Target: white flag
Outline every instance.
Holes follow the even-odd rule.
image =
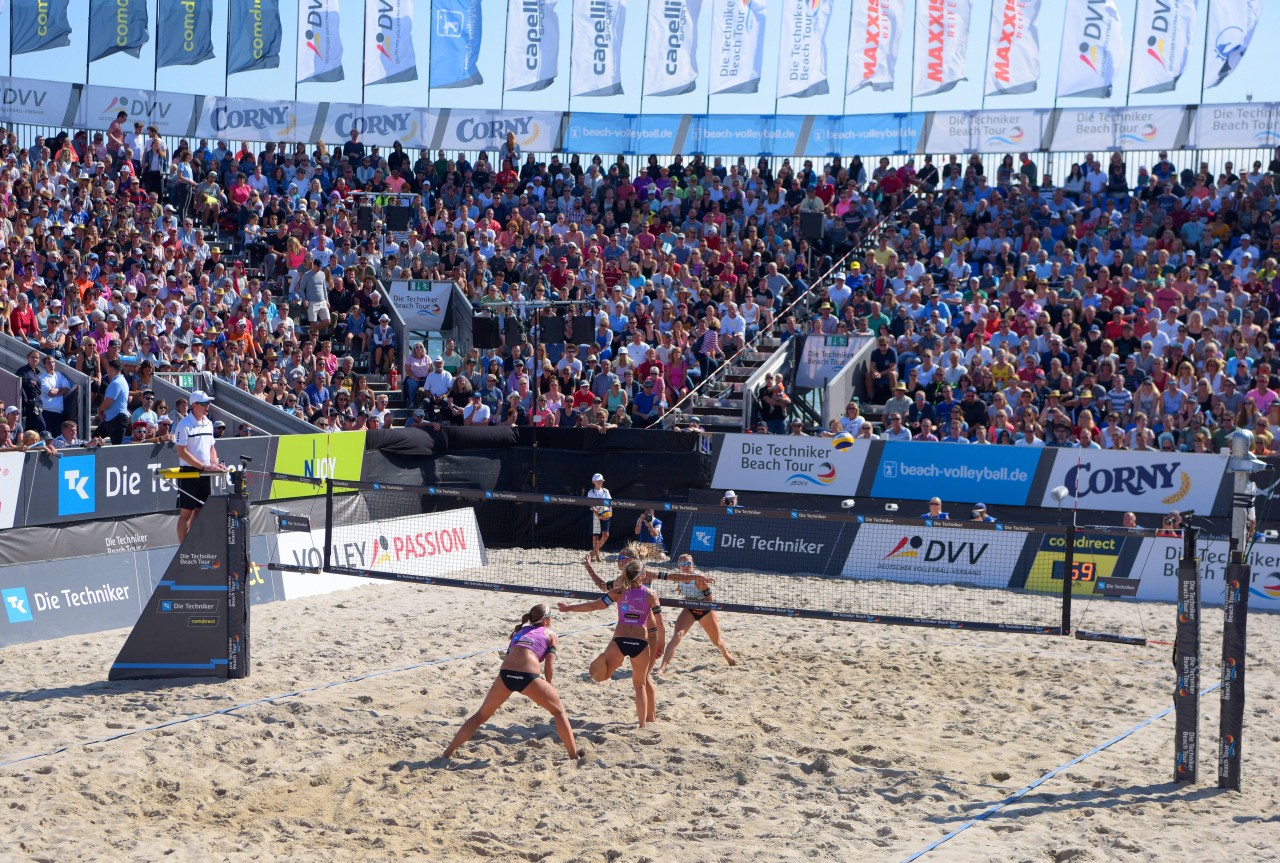
[[[643,91],[645,96],[672,96],[692,92],[696,86],[697,74],[696,55],[697,47],[696,31],[702,0],[650,0]]]
[[[297,66],[296,83],[315,82],[331,82],[343,80],[342,49],[339,26],[339,0],[299,0]]]
[[[965,66],[970,27],[972,0],[918,0],[916,12],[916,29],[914,95],[919,97],[947,92],[965,79]]]
[[[1077,0],[1067,3],[1057,89],[1057,97],[1071,96],[1109,98],[1116,73],[1116,61],[1124,47],[1124,42],[1117,0]]]
[[[790,97],[801,98],[829,93],[827,77],[825,37],[831,14],[833,0],[782,0],[782,27],[778,74],[777,98]]]
[[[417,80],[416,60],[412,37],[413,0],[366,0],[364,68],[364,85],[370,85]]]
[[[1130,93],[1153,93],[1173,90],[1185,68],[1196,14],[1197,0],[1139,0],[1130,77]]]
[[[765,19],[765,0],[712,0],[712,41],[710,94],[753,93],[758,91],[762,71]]]
[[[1042,0],[994,0],[989,41],[985,92],[986,96],[1030,93],[1036,90],[1040,72],[1040,48],[1038,38],[1038,19]]]
[[[904,0],[853,0],[846,93],[851,94],[867,86],[876,91],[892,90],[904,16]]]
[[[575,0],[573,16],[571,71],[571,96],[611,96],[623,93],[621,77],[621,56],[625,27],[626,0]]]
[[[1263,0],[1211,0],[1209,7],[1208,33],[1210,53],[1206,59],[1203,88],[1208,89],[1220,85],[1238,66],[1246,54],[1262,13]]]
[[[555,7],[556,0],[509,0],[508,9],[505,91],[541,91],[553,83],[558,73],[559,37],[559,22]]]

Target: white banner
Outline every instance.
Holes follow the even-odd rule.
[[[1209,7],[1208,30],[1207,35],[1210,52],[1206,58],[1203,85],[1205,89],[1216,87],[1234,72],[1246,55],[1262,12],[1263,0],[1211,0]]]
[[[643,94],[647,96],[674,96],[691,92],[695,89],[698,73],[696,60],[697,48],[697,26],[702,0],[664,0],[650,3],[648,21]]]
[[[810,335],[805,339],[802,357],[796,371],[796,384],[802,387],[825,387],[835,373],[867,343],[872,337]]]
[[[77,124],[86,128],[101,129],[108,127],[120,110],[127,111],[131,120],[140,120],[147,125],[154,125],[162,135],[185,136],[190,134],[196,109],[196,97],[191,95],[95,85],[83,88]]]
[[[390,299],[410,330],[424,330],[430,332],[437,332],[442,329],[454,283],[446,281],[399,280],[391,282],[389,290]]]
[[[712,0],[712,39],[710,95],[758,92],[762,70],[765,22],[765,0]]]
[[[1138,5],[1130,79],[1130,94],[1166,92],[1174,89],[1186,66],[1197,9],[1197,0],[1138,0]]]
[[[1199,148],[1235,148],[1272,147],[1280,144],[1280,112],[1274,104],[1254,105],[1200,105],[1197,111],[1191,146]]]
[[[429,148],[431,143],[430,124],[430,113],[427,109],[409,108],[395,108],[353,103],[329,103],[322,138],[326,140],[347,141],[352,130],[359,132],[361,141],[367,145],[376,145],[388,147],[398,140],[405,148]]]
[[[825,38],[831,15],[833,0],[779,0],[782,6],[782,25],[778,72],[777,97],[801,98],[829,93]]]
[[[970,34],[972,0],[919,0],[916,8],[914,96],[934,95],[949,91],[965,78],[966,51]]]
[[[1075,0],[1068,3],[1063,31],[1057,90],[1057,97],[1071,96],[1109,98],[1116,74],[1116,65],[1125,45],[1117,0]]]
[[[1034,92],[1037,88],[1040,71],[1040,50],[1038,28],[1041,0],[994,0],[989,40],[985,90],[986,96],[1007,95]]]
[[[1052,145],[1054,150],[1073,151],[1115,148],[1134,150],[1174,149],[1180,146],[1179,133],[1186,115],[1182,107],[1149,108],[1105,109],[1099,110],[1061,109]]]
[[[1034,151],[1042,149],[1045,112],[1033,110],[1008,110],[979,112],[934,112],[925,148],[927,152],[953,153],[968,152],[1011,152]]]
[[[1177,569],[1183,546],[1182,538],[1152,538],[1143,540],[1129,578],[1140,579],[1137,596],[1139,600],[1178,602]],[[1280,544],[1257,542],[1248,547],[1247,561],[1252,570],[1248,601],[1250,614],[1256,611],[1280,612]],[[1200,556],[1202,601],[1207,605],[1222,606],[1227,586],[1224,580],[1226,565],[1229,561],[1229,543],[1224,540],[1199,541],[1197,548]],[[1232,585],[1231,589],[1245,589],[1245,585]]]
[[[39,125],[61,126],[73,122],[74,118],[67,115],[75,110],[76,94],[71,84],[19,78],[0,78],[0,121],[8,123],[21,123]]]
[[[25,455],[20,452],[0,452],[0,530],[13,527],[18,504],[18,496],[21,485]]]
[[[504,89],[508,92],[524,91],[529,92],[543,90],[553,83],[558,73],[559,39],[559,19],[555,8],[556,0],[511,0],[508,5],[506,60]]]
[[[610,96],[622,93],[621,68],[622,41],[625,33],[626,0],[574,0],[572,31],[571,84],[571,96]]]
[[[319,105],[312,103],[285,101],[264,101],[234,98],[206,97],[197,126],[196,135],[201,137],[243,139],[252,141],[283,140],[315,140],[313,136]]]
[[[498,148],[505,141],[507,132],[513,132],[522,149],[532,152],[548,152],[556,149],[562,113],[549,111],[524,113],[508,111],[487,112],[454,110],[441,110],[438,115],[435,137],[437,147],[491,150]]]
[[[414,45],[412,39],[413,7],[412,0],[366,0],[365,39],[363,82],[368,85],[413,81],[418,79]]]
[[[339,27],[339,0],[299,0],[296,77],[297,83],[342,81],[344,76],[342,61],[343,50]]]
[[[870,447],[870,441],[856,441],[852,448],[842,451],[835,450],[830,439],[765,435],[724,434],[717,459],[711,487],[723,489],[829,495],[855,497]]]
[[[1027,534],[1009,531],[951,529],[940,527],[894,525],[863,523],[859,527],[842,573],[844,578],[880,580],[929,585],[968,584],[1004,588],[1027,539]]]
[[[1070,492],[1065,504],[1077,502],[1081,509],[1144,513],[1166,513],[1172,510],[1193,510],[1200,513],[1210,513],[1225,479],[1225,458],[1220,455],[1101,450],[1052,450],[1054,460],[1040,507],[1055,508],[1059,503],[1051,498],[1053,488],[1064,485]]]
[[[851,94],[867,86],[874,91],[892,90],[894,85],[894,72],[897,63],[902,29],[905,17],[904,0],[853,0],[846,93]]]

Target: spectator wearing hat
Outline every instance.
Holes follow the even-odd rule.
[[[430,422],[444,422],[453,420],[453,413],[449,404],[449,395],[453,387],[454,379],[444,368],[443,356],[437,355],[432,360],[432,369],[427,375],[419,392],[419,400]]]
[[[971,517],[969,521],[983,523],[996,523],[997,519],[989,515],[985,504],[980,502],[974,504],[971,510]]]

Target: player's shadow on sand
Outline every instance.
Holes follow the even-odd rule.
[[[90,683],[28,690],[0,690],[0,702],[39,702],[81,698],[90,696],[125,695],[180,689],[219,681],[213,678],[198,678],[192,677],[156,680],[120,681],[95,681]],[[211,699],[222,700],[222,695],[210,694]]]
[[[1073,810],[1096,809],[1109,809],[1120,805],[1182,803],[1215,797],[1225,792],[1215,787],[1191,787],[1170,782],[1114,788],[1091,788],[1056,794],[1044,792],[1034,792],[1012,803],[1006,808],[987,817],[987,821],[1016,819]],[[967,821],[1006,798],[1001,799],[967,804],[960,807],[960,814],[952,816],[930,816],[924,820],[942,825]]]

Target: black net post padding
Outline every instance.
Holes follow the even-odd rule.
[[[1073,524],[1068,527],[1065,540],[1061,617],[1061,634],[1067,636],[1071,634],[1071,615],[1072,597],[1075,582],[1074,561],[1074,549],[1077,532],[1077,527]]]
[[[1221,710],[1218,761],[1218,787],[1238,791],[1241,784],[1242,740],[1245,694],[1245,668],[1246,634],[1251,566],[1242,562],[1231,562],[1226,567],[1225,574],[1224,621],[1220,697]],[[1232,554],[1237,560],[1244,557],[1241,552]]]
[[[334,522],[334,485],[333,478],[328,478],[325,485],[325,537],[322,550],[323,560],[323,569],[328,571],[331,565],[332,533]]]
[[[1189,525],[1183,529],[1184,551],[1177,570],[1178,588],[1178,608],[1173,661],[1177,675],[1177,682],[1174,694],[1175,724],[1175,754],[1174,783],[1193,783],[1197,782],[1200,667],[1200,628],[1201,606],[1199,561],[1196,546],[1198,529]]]
[[[227,675],[229,679],[248,678],[250,671],[250,632],[248,595],[249,557],[248,551],[250,510],[245,471],[239,470],[230,474],[231,490],[227,503],[226,570],[228,582],[227,617],[228,656]]]

